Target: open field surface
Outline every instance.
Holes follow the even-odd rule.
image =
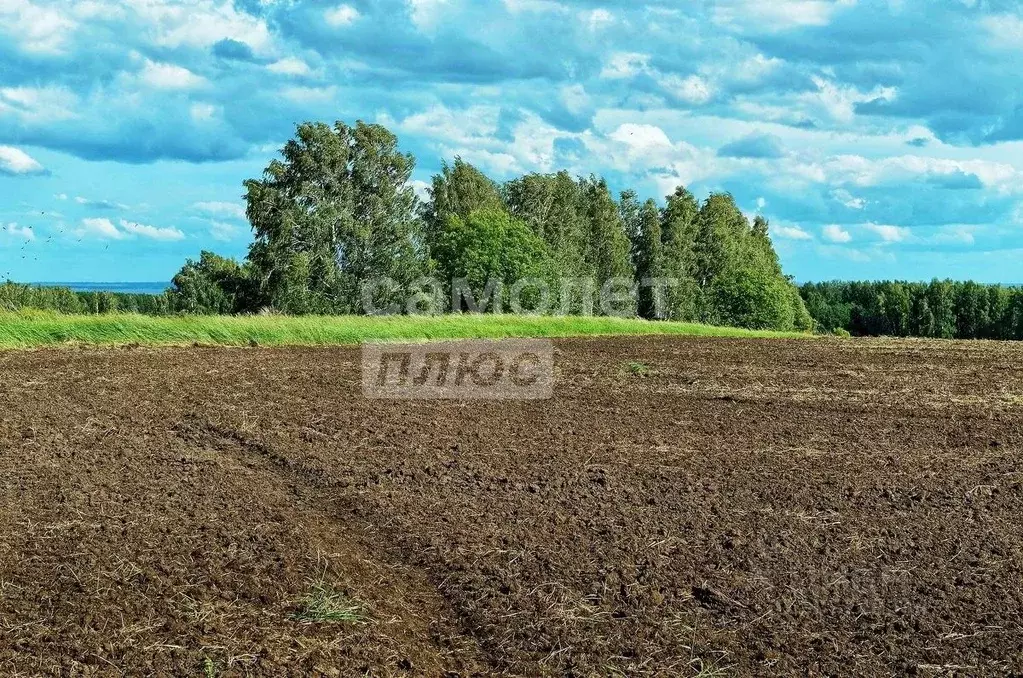
[[[556,397],[551,401],[499,403],[383,402],[362,399],[357,348],[96,348],[0,352],[0,675],[403,676],[1013,675],[1023,669],[1023,347],[1007,344],[864,340],[759,340],[621,337],[558,340]]]
[[[193,344],[237,346],[326,345],[347,345],[369,340],[419,340],[477,338],[637,335],[666,335],[732,337],[798,337],[806,335],[767,331],[756,331],[678,322],[663,322],[607,317],[540,317],[504,315],[376,316],[150,316],[134,314],[69,315],[35,311],[24,311],[19,313],[0,313],[0,348],[26,348],[67,344],[112,345],[189,345]]]

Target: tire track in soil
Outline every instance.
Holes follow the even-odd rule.
[[[389,532],[365,518],[368,512],[364,502],[346,492],[347,484],[332,478],[330,474],[281,454],[268,445],[252,438],[235,428],[217,423],[195,413],[188,413],[171,429],[175,434],[192,445],[212,449],[229,456],[240,466],[259,471],[266,480],[286,486],[293,492],[295,500],[308,509],[350,530],[356,528],[355,539],[365,556],[387,563],[390,567],[398,569],[412,582],[419,596],[430,603],[433,619],[443,626],[456,625],[458,633],[440,631],[441,637],[455,642],[456,648],[437,648],[440,654],[457,654],[456,668],[440,670],[447,676],[496,676],[500,669],[485,653],[472,625],[467,623],[456,608],[437,586],[428,569],[422,569],[423,559],[409,558],[409,549],[393,546],[403,542],[407,536]]]

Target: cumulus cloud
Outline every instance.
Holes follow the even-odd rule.
[[[77,22],[61,10],[59,6],[47,6],[24,0],[7,0],[0,3],[0,31],[8,34],[22,49],[31,54],[49,55],[62,53],[65,49],[68,39],[77,26]]]
[[[169,214],[157,196],[162,170],[125,189],[119,162],[142,168],[164,159],[194,163],[181,185],[187,195],[236,195],[238,179],[266,164],[301,119],[377,120],[398,132],[402,148],[418,157],[416,181],[425,183],[442,160],[459,154],[500,179],[524,172],[566,169],[575,174],[603,173],[616,191],[629,186],[656,198],[684,183],[701,196],[712,190],[731,191],[739,204],[753,206],[761,197],[785,247],[785,266],[803,278],[821,267],[807,254],[825,246],[847,251],[847,235],[875,265],[893,252],[930,247],[994,250],[1023,237],[1012,213],[1023,200],[1023,74],[1013,67],[1020,51],[1021,17],[1004,3],[824,0],[717,0],[713,3],[615,2],[416,0],[295,2],[291,0],[82,0],[0,0],[0,174],[20,174],[19,186],[48,181],[46,169],[61,177],[63,191],[95,172],[84,161],[110,161],[118,198],[143,209],[147,224],[201,217],[203,227],[189,237],[217,239],[229,232],[210,223],[235,224],[245,233],[239,204],[222,213],[197,206]],[[143,229],[131,233],[116,220],[91,227],[94,237],[151,238]],[[122,206],[97,199],[77,215],[95,218]],[[38,195],[52,195],[57,188],[38,184]]]
[[[629,78],[648,70],[650,56],[632,52],[618,52],[609,55],[601,72],[601,77],[607,79],[618,79]]]
[[[354,23],[359,18],[360,14],[356,8],[347,4],[343,4],[327,10],[324,14],[324,18],[329,25],[336,27],[348,26]]]
[[[0,174],[13,175],[23,175],[42,174],[47,171],[39,162],[20,149],[10,146],[0,146]]]
[[[216,221],[211,221],[209,227],[210,237],[220,242],[228,242],[233,240],[241,234],[242,230],[236,225],[224,222]]]
[[[205,79],[178,65],[154,62],[147,59],[140,73],[140,79],[150,86],[162,89],[191,89],[203,86],[208,83]]]
[[[197,202],[192,206],[197,210],[208,215],[223,217],[228,217],[243,220],[246,218],[246,210],[245,206],[237,203],[222,201],[208,201],[206,202]]]
[[[77,196],[73,199],[76,203],[88,209],[99,210],[123,210],[128,209],[128,206],[121,203],[105,200],[92,199],[81,196]]]
[[[911,234],[908,228],[891,225],[868,223],[863,226],[865,230],[875,233],[883,242],[892,243],[902,242],[910,238]]]
[[[129,234],[160,241],[177,241],[185,238],[185,234],[180,229],[169,227],[159,227],[121,220],[120,225],[123,232]]]
[[[822,230],[822,237],[829,242],[838,243],[846,243],[851,242],[852,236],[847,230],[838,225],[831,224],[823,226]]]
[[[22,226],[12,222],[0,227],[0,234],[6,238],[11,240],[32,241],[36,238],[34,231],[30,226]]]
[[[812,240],[813,236],[808,232],[798,226],[790,225],[776,225],[772,224],[770,227],[771,234],[779,238],[791,240]]]
[[[311,70],[307,63],[301,59],[296,57],[286,57],[273,62],[266,67],[271,72],[284,75],[301,76],[309,75]]]
[[[161,228],[124,220],[119,221],[120,229],[108,218],[86,218],[81,221],[81,227],[73,232],[81,238],[91,237],[108,240],[122,240],[134,237],[139,237],[161,241],[175,241],[185,239],[185,234],[177,228]]]
[[[90,236],[104,239],[119,240],[126,237],[111,221],[109,218],[84,218],[81,223],[81,228],[76,230],[76,234],[81,238]]]
[[[768,134],[752,134],[729,143],[719,149],[718,156],[725,157],[759,159],[772,159],[784,156],[781,140],[776,136]]]

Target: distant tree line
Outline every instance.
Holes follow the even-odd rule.
[[[338,124],[304,123],[260,177],[245,182],[247,213],[255,237],[242,264],[207,252],[188,262],[174,278],[170,296],[173,309],[191,313],[253,313],[268,310],[290,314],[351,314],[386,309],[410,312],[441,309],[466,286],[476,300],[522,302],[517,310],[534,310],[542,298],[563,311],[573,313],[600,312],[593,295],[613,281],[627,281],[634,315],[756,328],[809,330],[813,324],[797,290],[782,271],[762,216],[750,223],[729,194],[713,194],[701,203],[681,186],[661,206],[628,190],[615,198],[601,177],[575,178],[567,172],[528,175],[500,184],[459,158],[433,177],[428,200],[420,202],[410,181],[415,159],[399,151],[396,137],[384,127],[358,122],[354,127]],[[449,310],[474,310],[472,303],[459,304]],[[584,281],[591,285],[565,285],[565,281]],[[670,281],[664,288],[651,281]]]
[[[832,282],[803,284],[799,289],[806,306],[821,332],[845,331],[858,336],[907,336],[970,339],[1023,339],[1023,288],[943,280],[935,280],[929,283],[891,281],[877,282]]]
[[[174,299],[170,293],[158,295],[102,291],[75,291],[65,287],[43,287],[6,281],[0,285],[0,311],[16,311],[24,309],[46,310],[71,314],[100,314],[116,312],[138,313],[148,315],[165,315],[174,312]]]

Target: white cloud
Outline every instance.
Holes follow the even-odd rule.
[[[25,241],[30,241],[35,240],[35,234],[32,228],[27,226],[20,226],[16,223],[11,222],[1,228],[0,229],[1,234],[11,239],[15,239]]]
[[[58,8],[41,6],[27,0],[1,0],[0,5],[0,30],[10,35],[20,46],[22,50],[33,53],[52,54],[62,53],[67,38],[77,25],[75,21],[62,13]]]
[[[421,30],[426,31],[430,31],[434,29],[439,20],[439,14],[444,5],[448,4],[448,0],[408,0],[408,5],[412,22]]]
[[[831,181],[843,183],[847,182],[860,186],[872,186],[886,184],[894,184],[938,178],[953,178],[960,175],[974,175],[987,187],[993,188],[1003,194],[1023,193],[1023,173],[1011,164],[981,159],[960,160],[919,155],[892,156],[875,159],[857,155],[837,155],[829,158],[823,163]]]
[[[224,222],[216,221],[210,222],[210,236],[216,240],[224,242],[231,241],[237,236],[241,229],[236,225]]]
[[[177,241],[185,238],[185,234],[177,228],[168,227],[163,228],[121,220],[120,225],[124,232],[130,234],[161,241]]]
[[[868,223],[863,226],[866,230],[873,232],[885,242],[890,243],[903,242],[910,238],[911,233],[908,228],[890,225],[872,223]]]
[[[246,218],[246,210],[245,206],[235,203],[219,201],[211,201],[207,202],[197,202],[192,206],[196,209],[210,215],[233,218],[243,220]]]
[[[175,241],[185,239],[185,234],[177,228],[160,228],[123,220],[119,222],[120,228],[114,225],[109,218],[84,218],[81,223],[81,227],[73,232],[81,238],[90,237],[112,240],[122,240],[134,236],[163,241]]]
[[[542,13],[563,12],[566,8],[559,3],[553,0],[502,0],[507,11],[512,14],[516,14],[524,12]]]
[[[560,91],[560,96],[567,109],[573,113],[579,113],[586,110],[590,105],[591,99],[582,84],[576,84],[563,86]]]
[[[851,209],[862,210],[866,205],[866,200],[862,198],[854,197],[848,190],[839,188],[841,189],[836,189],[831,192],[831,197],[845,206]]]
[[[174,48],[185,46],[200,48],[207,48],[224,39],[229,39],[246,44],[257,54],[265,54],[271,51],[273,40],[265,21],[235,8],[235,3],[221,0],[192,0],[185,2],[166,0],[140,0],[129,4],[130,8],[142,22],[144,31],[152,35],[153,42],[158,46]]]
[[[211,120],[215,117],[220,109],[216,106],[208,103],[196,102],[191,105],[189,110],[190,116],[195,122],[201,122]]]
[[[822,228],[822,235],[825,240],[835,243],[846,243],[851,242],[852,238],[851,234],[840,226],[831,224],[833,225],[827,225]]]
[[[206,80],[183,67],[172,64],[158,63],[147,59],[140,73],[141,80],[150,86],[160,89],[191,89],[207,84]]]
[[[311,68],[301,59],[294,57],[286,57],[268,65],[267,69],[272,72],[283,75],[303,76],[311,74]]]
[[[281,90],[281,95],[291,101],[302,104],[319,103],[325,103],[331,101],[336,96],[337,90],[337,86],[328,86],[324,87],[287,87]]]
[[[422,180],[415,179],[410,181],[411,186],[419,199],[424,202],[429,201],[430,197],[431,184]]]
[[[812,240],[813,236],[808,232],[797,226],[784,226],[771,224],[770,229],[771,233],[777,237],[784,239],[797,240]]]
[[[0,174],[19,175],[23,175],[44,173],[45,169],[40,163],[23,151],[15,147],[9,146],[0,146]]]
[[[941,243],[947,243],[971,245],[975,243],[975,235],[976,227],[969,225],[951,225],[941,227],[932,239],[936,242]]]
[[[75,110],[78,104],[78,97],[68,89],[57,87],[34,88],[30,87],[12,87],[8,88],[0,88],[0,115],[8,113],[29,122],[54,122],[78,117]]]
[[[990,44],[1000,48],[1016,51],[1023,51],[1023,17],[1012,14],[985,15],[981,20],[981,24],[990,36]]]
[[[350,5],[343,4],[328,10],[324,14],[324,18],[329,25],[335,27],[341,27],[350,25],[360,18],[360,14],[356,8]]]
[[[440,103],[420,112],[409,116],[399,123],[399,128],[407,133],[442,139],[451,144],[470,144],[478,142],[480,137],[491,138],[497,133],[500,108],[496,106],[474,106],[461,110],[450,109]]]
[[[611,12],[602,8],[580,12],[580,20],[592,31],[599,30],[608,26],[614,22],[614,17]]]
[[[813,76],[812,80],[818,88],[817,92],[805,93],[797,98],[808,106],[813,112],[825,114],[832,119],[841,123],[849,123],[854,119],[856,104],[877,100],[886,101],[892,101],[897,97],[898,91],[895,87],[884,87],[878,86],[867,92],[862,92],[854,87],[836,84],[819,76]]]
[[[82,220],[82,227],[74,232],[80,237],[93,236],[104,239],[120,240],[125,238],[125,234],[118,230],[114,224],[107,218],[86,218]]]
[[[692,105],[702,105],[708,103],[713,95],[711,85],[703,78],[696,75],[691,75],[684,78],[678,76],[671,75],[662,77],[660,81],[661,85],[676,97]]]
[[[644,54],[619,52],[612,54],[606,62],[601,73],[600,77],[606,79],[622,79],[629,78],[649,70],[649,56]]]
[[[760,0],[719,0],[714,6],[712,17],[715,23],[741,28],[775,31],[804,26],[823,26],[829,24],[836,10],[855,5],[858,0],[771,0],[767,2]]]

